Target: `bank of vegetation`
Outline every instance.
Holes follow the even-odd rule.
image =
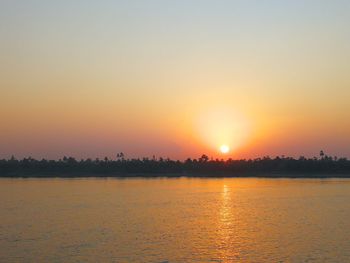
[[[163,176],[168,177],[186,176],[191,177],[208,177],[215,176],[220,177],[224,176],[231,177],[247,177],[251,176],[262,177],[350,177],[350,161],[346,158],[340,158],[328,156],[321,151],[320,156],[311,158],[300,157],[298,158],[279,156],[272,158],[268,156],[254,159],[229,159],[225,160],[219,159],[212,159],[203,154],[200,158],[193,159],[189,158],[184,161],[174,160],[167,158],[156,158],[126,159],[123,153],[118,153],[115,159],[86,159],[78,160],[72,157],[64,157],[58,160],[46,160],[48,159],[37,160],[29,157],[19,160],[14,157],[0,160],[0,177],[87,177],[91,176],[98,177],[130,177],[134,176],[151,177]]]

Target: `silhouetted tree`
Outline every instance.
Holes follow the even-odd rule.
[[[320,154],[321,159],[323,159],[325,155],[323,150],[321,150],[319,156]]]
[[[210,158],[206,155],[204,154],[199,158],[199,162],[207,162],[209,159]]]

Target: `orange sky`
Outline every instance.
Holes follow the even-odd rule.
[[[158,156],[174,158],[198,157],[203,153],[220,158],[252,158],[263,155],[315,156],[322,149],[331,155],[350,156],[350,69],[348,63],[350,57],[349,4],[342,1],[319,1],[317,5],[300,1],[249,3],[245,1],[203,1],[201,5],[193,1],[179,1],[172,3],[160,1],[141,2],[72,3],[65,1],[58,3],[23,3],[19,6],[15,1],[0,4],[1,25],[0,106],[0,159],[13,155],[54,158],[70,155],[77,157],[113,157],[122,150],[127,157]],[[228,155],[222,155],[218,149],[223,143],[232,148]]]

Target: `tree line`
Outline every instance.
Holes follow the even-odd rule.
[[[193,159],[189,158],[184,161],[174,160],[167,158],[148,158],[126,159],[124,153],[118,153],[115,159],[103,158],[105,159],[84,159],[78,160],[72,157],[64,157],[58,160],[46,160],[48,159],[37,160],[30,157],[19,160],[13,156],[9,159],[4,159],[0,160],[0,177],[77,177],[102,176],[129,177],[133,176],[154,177],[160,176],[175,177],[181,176],[198,177],[222,176],[243,177],[253,176],[262,177],[350,177],[350,161],[346,158],[339,158],[326,155],[322,150],[318,157],[308,158],[302,156],[298,158],[279,156],[272,158],[268,156],[252,159],[213,159],[204,154],[198,158]]]

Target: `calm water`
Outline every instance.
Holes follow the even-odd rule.
[[[350,262],[350,180],[248,179],[181,179],[0,179],[0,262],[238,262]]]

